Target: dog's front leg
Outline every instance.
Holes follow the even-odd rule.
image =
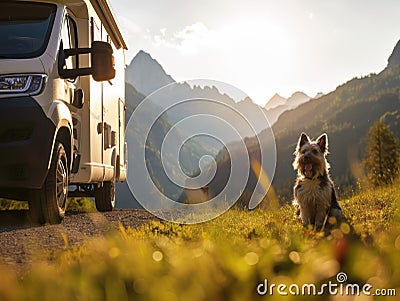
[[[313,224],[313,221],[312,214],[310,206],[303,205],[300,205],[300,217],[302,222],[305,227],[311,224]]]
[[[318,204],[316,209],[315,224],[317,229],[321,229],[324,225],[326,221],[327,220],[329,207],[327,205],[323,204]]]

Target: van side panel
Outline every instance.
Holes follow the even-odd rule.
[[[102,40],[110,43],[113,47],[116,72],[115,78],[108,82],[103,82],[103,119],[104,125],[103,144],[104,148],[103,157],[103,161],[106,166],[112,166],[112,169],[106,167],[105,172],[105,180],[111,180],[115,175],[114,166],[115,168],[117,163],[114,159],[113,152],[116,152],[117,157],[123,156],[123,149],[120,148],[120,122],[122,125],[122,122],[119,118],[119,113],[120,101],[125,99],[124,90],[125,92],[124,67],[124,57],[122,49],[117,50],[103,26],[103,31]],[[124,142],[124,137],[121,138]]]
[[[101,106],[103,91],[103,83],[94,81],[90,76],[80,77],[81,88],[84,93],[84,104],[81,110],[81,136],[79,140],[80,143],[78,152],[81,156],[79,169],[77,174],[73,174],[71,178],[71,183],[84,183],[101,182],[104,177],[104,169],[102,157],[102,131],[101,127],[102,121],[102,104]],[[101,22],[89,7],[88,12],[89,14],[85,20],[86,31],[79,31],[78,35],[79,43],[79,47],[90,47],[92,41],[101,40]],[[82,56],[80,60],[80,66],[89,66],[89,56]]]
[[[92,41],[103,41],[108,42],[113,46],[116,73],[116,77],[110,81],[100,82],[96,82],[90,77],[81,78],[81,85],[85,95],[85,102],[82,111],[82,122],[80,130],[82,136],[80,140],[79,151],[81,155],[80,166],[77,174],[73,174],[71,178],[71,183],[92,183],[112,180],[117,175],[115,167],[118,161],[122,165],[119,169],[121,175],[120,179],[125,181],[126,175],[126,168],[124,152],[125,134],[125,66],[124,50],[121,48],[117,49],[112,41],[103,24],[91,5],[88,3],[88,18],[86,21],[89,28],[87,37],[79,35],[79,47],[90,47]],[[80,61],[80,67],[83,64],[89,64],[89,61]],[[87,41],[88,45],[83,45],[83,40]]]

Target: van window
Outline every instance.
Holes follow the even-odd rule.
[[[0,58],[28,58],[40,56],[45,50],[47,46],[53,24],[56,11],[56,6],[52,4],[20,1],[15,2],[11,1],[0,1]]]
[[[63,43],[63,49],[68,49],[77,48],[78,46],[76,25],[72,18],[67,15],[66,15],[64,19],[63,25],[62,27],[61,36]],[[77,56],[71,56],[66,59],[66,67],[69,69],[77,68],[78,67]]]

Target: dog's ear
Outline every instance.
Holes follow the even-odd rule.
[[[317,142],[323,154],[327,154],[328,152],[328,137],[326,133],[323,133],[322,135],[318,137]]]
[[[298,143],[297,148],[298,152],[302,146],[307,143],[310,143],[311,142],[309,137],[303,132],[300,137]]]

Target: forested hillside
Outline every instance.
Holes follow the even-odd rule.
[[[284,194],[290,193],[287,188],[293,180],[294,174],[289,158],[293,158],[293,152],[299,135],[303,130],[315,138],[324,131],[328,134],[331,154],[327,157],[331,163],[331,173],[340,189],[344,189],[348,186],[354,185],[357,178],[364,176],[360,172],[360,164],[365,152],[366,135],[371,125],[380,118],[384,119],[396,136],[400,138],[400,43],[398,43],[389,59],[388,67],[378,74],[373,74],[360,78],[355,78],[342,85],[338,86],[336,90],[318,99],[312,100],[291,111],[285,112],[273,127],[277,145],[278,158],[274,184],[277,190]]]
[[[400,41],[390,57],[386,68],[378,74],[370,74],[361,78],[355,78],[337,87],[335,91],[316,99],[312,99],[308,102],[301,105],[295,109],[283,113],[272,128],[275,136],[277,151],[277,159],[276,170],[273,182],[273,186],[281,201],[290,201],[294,182],[296,174],[292,167],[293,155],[298,138],[303,131],[316,138],[323,132],[328,133],[330,154],[328,157],[331,167],[332,176],[341,193],[353,188],[358,180],[364,177],[364,173],[361,162],[364,156],[365,150],[366,137],[369,127],[381,117],[394,133],[396,137],[400,137]],[[252,138],[247,141],[250,158],[259,158],[259,146],[256,138]],[[249,181],[244,193],[250,194],[257,178],[251,171]],[[229,166],[226,162],[230,157],[222,152],[218,155],[220,167]],[[261,143],[272,143],[263,132],[258,136]],[[221,180],[221,184],[213,183],[217,187],[224,184]]]

